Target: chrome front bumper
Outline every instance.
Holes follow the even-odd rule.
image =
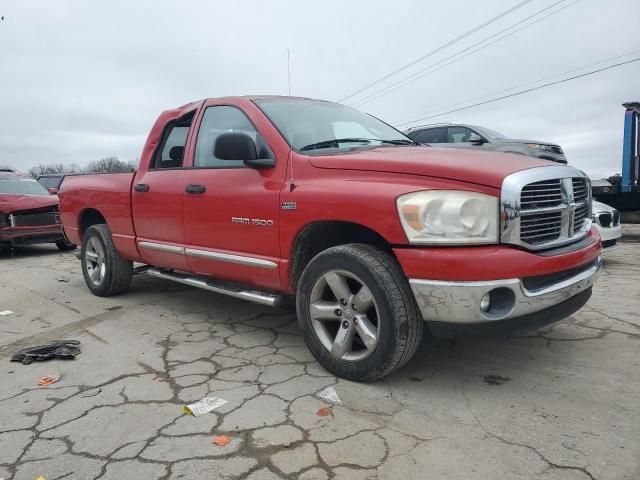
[[[448,323],[465,324],[483,323],[525,316],[558,305],[593,286],[602,266],[601,260],[599,256],[589,267],[570,277],[535,288],[527,288],[521,279],[511,279],[471,282],[457,282],[411,279],[410,284],[424,320]],[[482,298],[491,292],[495,293],[491,308],[486,312],[482,311],[480,306]]]

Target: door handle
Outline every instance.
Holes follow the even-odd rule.
[[[151,189],[150,188],[148,184],[135,184],[134,186],[134,190],[137,192],[147,192]]]
[[[192,184],[186,186],[185,191],[190,194],[202,194],[206,192],[206,187],[203,185],[196,185]]]

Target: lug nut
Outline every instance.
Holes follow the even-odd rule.
[[[336,316],[340,316],[342,315],[342,311],[340,309],[336,309],[334,313],[335,313]]]
[[[342,322],[342,327],[345,329],[349,328],[349,322],[345,320],[345,321]]]
[[[340,301],[343,306],[347,304],[347,301],[345,299],[341,299]]]

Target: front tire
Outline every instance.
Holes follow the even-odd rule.
[[[404,273],[395,259],[389,254],[372,246],[360,244],[350,244],[329,248],[313,258],[302,273],[297,290],[297,305],[298,319],[306,344],[317,361],[336,376],[356,381],[371,381],[384,377],[401,367],[412,357],[419,345],[424,327],[424,323]]]
[[[94,295],[105,297],[119,294],[129,290],[133,274],[133,263],[121,257],[113,244],[110,230],[106,224],[97,224],[88,228],[84,233],[80,255],[83,273],[86,284]]]

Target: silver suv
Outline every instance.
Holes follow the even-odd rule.
[[[516,139],[510,139],[495,131],[479,126],[460,124],[435,124],[433,125],[414,127],[403,132],[410,138],[418,143],[432,145],[436,147],[471,148],[525,155],[553,161],[563,164],[568,164],[562,148],[558,145],[546,142]]]

